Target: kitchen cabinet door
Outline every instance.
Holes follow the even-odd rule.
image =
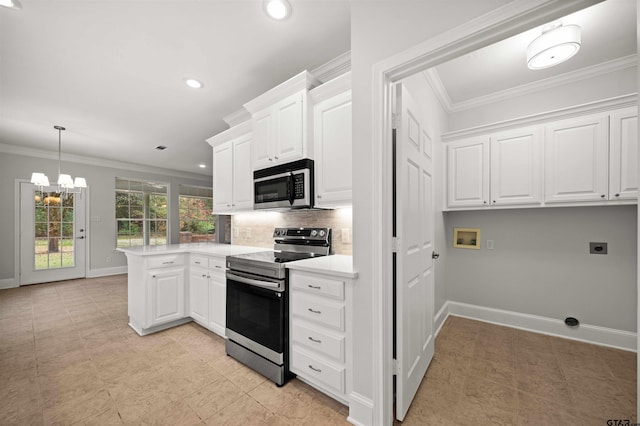
[[[209,299],[210,311],[209,326],[208,328],[221,336],[225,336],[226,316],[226,280],[225,273],[215,272],[212,271],[210,275],[209,284]]]
[[[542,200],[542,145],[541,132],[539,128],[524,128],[491,135],[490,152],[491,159],[490,166],[491,177],[490,184],[490,197],[492,205],[503,205],[526,204],[539,205]]]
[[[189,309],[191,317],[202,325],[207,326],[209,321],[209,275],[207,269],[202,269],[194,268],[189,275]]]
[[[611,114],[610,119],[610,162],[609,199],[614,200],[637,200],[638,188],[638,120],[637,107],[631,107]]]
[[[235,212],[253,210],[253,173],[251,167],[251,162],[253,135],[248,134],[233,141],[233,186],[232,207]]]
[[[315,170],[316,179],[315,184],[315,206],[328,208],[351,205],[352,201],[352,105],[351,90],[315,104],[313,108],[313,123]]]
[[[213,182],[214,200],[213,207],[214,213],[218,214],[232,211],[233,197],[233,147],[232,143],[226,143],[213,149]]]
[[[253,133],[253,143],[252,148],[253,156],[252,160],[253,170],[267,168],[273,165],[272,141],[273,139],[273,114],[271,109],[268,109],[255,114],[252,119]]]
[[[170,268],[159,270],[152,270],[148,271],[148,281],[150,285],[151,302],[150,317],[146,328],[181,319],[185,317],[185,281],[184,277],[185,271],[184,267],[179,268]]]
[[[489,195],[489,181],[490,177],[489,168],[489,136],[480,137],[456,141],[447,144],[447,185],[448,199],[447,203],[449,208],[468,207],[479,207],[488,205]]]
[[[292,161],[303,158],[304,148],[304,128],[306,124],[303,115],[304,100],[303,93],[297,93],[279,102],[274,106],[273,111],[275,122],[275,130],[272,141],[273,151],[273,163],[277,164]]]
[[[608,156],[609,152],[608,141],[609,132],[608,128],[609,118],[607,114],[596,114],[587,116],[574,118],[551,123],[545,126],[545,203],[597,201],[608,200]]]

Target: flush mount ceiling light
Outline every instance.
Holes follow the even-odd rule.
[[[276,20],[283,20],[290,16],[291,12],[291,6],[288,0],[264,0],[263,6],[267,14],[272,18]]]
[[[527,62],[528,68],[534,70],[547,68],[561,63],[567,60],[576,54],[579,50],[581,46],[581,30],[579,26],[575,25],[569,25],[563,26],[561,22],[556,22],[542,29],[542,34],[531,42],[527,48]]]
[[[19,0],[0,0],[0,6],[1,6],[15,10],[22,9],[22,6]]]
[[[203,87],[205,85],[200,81],[195,79],[189,78],[188,78],[184,80],[184,81],[186,85],[192,88],[198,89]]]
[[[75,188],[86,188],[87,184],[85,179],[81,177],[76,177],[75,180],[68,174],[61,174],[61,131],[67,130],[64,127],[55,125],[54,129],[58,130],[59,135],[58,150],[58,177],[57,186],[66,192]],[[50,185],[49,179],[44,173],[38,172],[33,172],[31,178],[31,183],[37,186],[41,187]]]

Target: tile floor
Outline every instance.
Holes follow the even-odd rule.
[[[349,409],[295,379],[280,389],[224,354],[224,343],[220,337],[194,324],[188,324],[141,338],[127,326],[126,275],[44,284],[0,291],[0,425],[76,424],[85,425],[156,424],[161,425],[221,424],[264,425],[345,425]],[[606,425],[609,418],[635,420],[636,394],[636,354],[554,338],[451,316],[447,321],[437,339],[434,359],[403,425],[436,425],[459,424]]]
[[[401,425],[567,425],[606,426],[608,419],[627,419],[631,423],[636,421],[636,354],[632,353],[523,331],[457,317],[449,317],[436,340],[436,350],[433,360],[407,416]]]

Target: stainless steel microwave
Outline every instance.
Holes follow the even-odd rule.
[[[313,160],[307,159],[300,160],[254,171],[254,209],[290,209],[309,208],[313,207],[314,195],[314,167]]]

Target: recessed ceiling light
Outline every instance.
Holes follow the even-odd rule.
[[[286,0],[264,0],[264,7],[267,14],[272,18],[278,20],[283,20],[290,16],[291,12],[291,7],[290,3]]]
[[[201,81],[194,79],[189,78],[184,80],[186,85],[192,88],[198,89],[203,87],[204,85]]]
[[[0,6],[3,6],[12,9],[21,9],[22,7],[21,3],[17,0],[0,0]]]
[[[199,164],[199,167],[202,168],[206,168],[206,165],[204,164]]]

